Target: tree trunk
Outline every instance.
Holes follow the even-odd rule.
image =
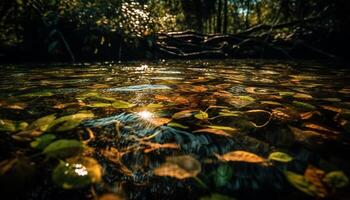
[[[222,13],[222,0],[218,0],[218,9],[217,18],[217,22],[216,26],[217,24],[216,31],[217,33],[221,33],[221,27],[222,21],[221,17]]]
[[[226,34],[227,34],[228,17],[228,0],[225,0],[224,5],[224,14],[223,29],[223,33]]]

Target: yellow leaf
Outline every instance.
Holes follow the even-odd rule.
[[[201,111],[198,112],[200,113],[195,114],[194,117],[201,120],[205,120],[208,119],[208,113]]]

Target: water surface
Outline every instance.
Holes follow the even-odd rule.
[[[92,199],[110,193],[121,199],[198,199],[210,196],[214,199],[253,199],[262,198],[285,199],[331,198],[340,199],[349,198],[347,175],[350,171],[349,159],[350,109],[350,70],[345,65],[322,62],[291,62],[246,60],[240,61],[227,60],[223,61],[173,61],[153,63],[141,62],[118,64],[110,63],[18,66],[14,65],[0,66],[0,141],[1,181],[8,192],[20,199]],[[44,149],[56,141],[69,139],[83,144],[72,149],[60,148],[54,156]],[[93,162],[93,172],[89,167],[72,170],[73,176],[68,175],[70,169],[64,168],[61,174],[58,169],[61,162],[71,166],[75,163],[84,163]],[[21,195],[15,192],[22,189]]]

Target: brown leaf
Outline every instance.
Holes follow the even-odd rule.
[[[157,126],[161,126],[170,122],[172,119],[168,118],[151,118],[146,120],[148,121],[154,125]]]
[[[342,112],[342,110],[343,109],[332,106],[321,106],[323,109],[328,110],[333,112],[338,113]]]
[[[153,97],[157,100],[164,101],[170,101],[170,98],[166,96],[162,95],[157,95],[159,94],[155,95],[155,97]]]
[[[118,165],[118,169],[123,173],[129,176],[132,176],[132,171],[125,166],[122,162],[122,156],[127,152],[121,152],[117,149],[113,147],[109,148],[103,149],[100,151],[103,156],[108,160],[112,162],[117,165]]]
[[[266,160],[263,158],[253,153],[248,152],[239,150],[238,151],[234,151],[227,153],[223,155],[217,155],[216,153],[216,156],[219,160],[224,161],[244,162],[251,163],[266,163]]]
[[[166,143],[162,144],[149,142],[143,141],[142,141],[139,143],[149,146],[143,150],[145,152],[143,153],[148,153],[155,150],[164,148],[171,149],[178,149],[180,148],[178,144],[174,143]]]
[[[339,132],[332,130],[329,129],[316,124],[310,123],[304,123],[304,126],[310,129],[311,129],[324,132],[331,134],[339,134]]]
[[[311,95],[303,93],[297,93],[293,95],[294,98],[306,100],[312,100],[313,98]]]
[[[182,155],[184,156],[169,157],[166,159],[166,163],[165,163],[158,167],[153,170],[154,174],[158,176],[167,176],[174,177],[178,179],[184,179],[194,177],[198,175],[201,171],[201,163],[191,156],[187,155]]]
[[[222,130],[210,128],[204,128],[206,129],[201,129],[193,131],[193,133],[210,133],[212,134],[224,136],[231,137],[231,135],[226,132]]]
[[[323,198],[327,196],[328,193],[327,190],[326,186],[323,184],[322,180],[324,177],[325,176],[325,172],[313,166],[309,165],[304,174],[305,179],[316,187],[317,191],[316,195],[319,197]]]
[[[300,113],[300,116],[302,120],[305,120],[310,119],[316,114],[320,115],[321,114],[317,111],[312,111],[308,112]]]
[[[193,92],[200,92],[198,93],[203,92],[204,92],[208,90],[205,86],[193,86],[191,90]]]
[[[174,119],[178,119],[185,118],[192,116],[194,112],[194,110],[185,110],[178,112],[172,115],[173,120]]]

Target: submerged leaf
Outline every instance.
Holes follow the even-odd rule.
[[[341,171],[334,171],[327,173],[323,179],[323,180],[329,187],[334,188],[342,188],[346,187],[349,183],[349,180],[345,173]]]
[[[102,168],[98,162],[94,159],[89,157],[80,157],[76,158],[72,158],[67,160],[67,162],[60,162],[53,172],[52,177],[54,183],[60,186],[65,189],[81,188],[88,185],[92,183],[96,183],[100,181],[102,176]]]
[[[124,101],[120,100],[118,100],[113,103],[112,104],[113,107],[118,109],[122,109],[125,108],[123,109],[129,108],[131,108],[137,105]]]
[[[226,131],[233,132],[237,132],[237,130],[238,129],[227,126],[220,126],[214,125],[210,125],[206,127],[208,127],[214,129]]]
[[[112,105],[110,103],[96,102],[94,103],[88,104],[87,107],[99,108],[104,107],[108,107]]]
[[[328,192],[326,186],[323,184],[322,179],[323,178],[325,174],[323,170],[317,169],[317,168],[310,165],[309,165],[304,174],[305,179],[316,187],[317,191],[316,196],[323,198],[327,196],[328,194]]]
[[[146,120],[148,121],[152,124],[156,126],[161,126],[165,124],[166,124],[172,120],[173,119],[167,118],[153,118],[153,117],[149,119]]]
[[[161,108],[165,106],[161,103],[151,103],[147,105],[146,104],[146,108],[153,109]]]
[[[268,158],[270,160],[281,162],[289,162],[293,160],[293,159],[294,158],[289,155],[285,153],[281,152],[274,152],[270,154]]]
[[[200,110],[197,114],[194,115],[194,117],[201,120],[205,120],[208,119],[208,113],[205,112]]]
[[[218,113],[220,115],[218,116],[227,117],[238,117],[242,115],[242,112],[238,111],[232,111],[224,109],[222,110]]]
[[[192,116],[194,111],[192,110],[185,110],[178,112],[172,115],[173,120],[174,119],[178,119],[185,118]]]
[[[158,176],[167,176],[174,177],[178,179],[184,179],[197,176],[200,173],[201,169],[201,163],[191,156],[187,155],[186,155],[181,156],[169,157],[166,159],[166,163],[165,163],[158,167],[154,169],[154,174]]]
[[[201,129],[193,131],[191,132],[196,133],[210,133],[212,134],[224,136],[231,137],[231,135],[226,132],[222,130],[210,128],[204,128],[206,129]]]
[[[51,92],[35,92],[33,93],[29,93],[20,95],[19,97],[47,97],[55,95]]]
[[[306,180],[304,176],[300,175],[290,171],[289,171],[284,172],[284,173],[287,179],[294,187],[307,194],[311,196],[317,196],[317,191],[318,193],[316,186],[315,186]]]
[[[226,98],[225,101],[231,105],[236,107],[237,108],[241,108],[251,104],[255,102],[255,99],[249,96],[232,96],[234,97]]]
[[[44,135],[43,135],[39,137],[35,138],[36,139],[32,142],[30,144],[32,148],[41,149],[43,149],[52,142],[52,141],[56,139],[56,136],[52,134],[46,134]]]
[[[308,103],[296,101],[293,101],[293,105],[294,105],[299,108],[301,109],[308,110],[315,110],[316,108],[316,107]]]
[[[310,100],[314,98],[311,96],[311,95],[303,93],[297,93],[293,95],[294,98],[301,99]]]
[[[292,92],[279,92],[279,95],[283,97],[291,97],[296,93]]]
[[[63,116],[53,121],[50,125],[50,127],[54,127],[59,124],[63,123],[62,126],[57,128],[56,131],[67,131],[76,128],[83,120],[93,118],[94,116],[94,114],[90,111],[86,111],[82,110],[84,111],[79,111],[78,113],[71,115]]]
[[[28,125],[28,123],[24,122],[15,121],[3,119],[0,119],[0,131],[7,132],[15,132],[26,129]]]
[[[229,161],[239,162],[256,163],[265,163],[266,161],[265,159],[255,154],[249,152],[243,151],[237,150],[239,151],[234,151],[227,153],[223,155],[217,155],[216,153],[216,156],[219,160],[228,162]]]
[[[51,115],[45,116],[36,120],[37,121],[32,122],[28,128],[28,129],[33,130],[39,130],[43,132],[47,131],[50,128],[51,124],[56,118],[55,114],[53,114]]]
[[[187,129],[190,127],[183,125],[179,123],[174,122],[170,122],[166,125],[168,126],[176,128]]]
[[[213,179],[216,187],[221,187],[227,185],[230,181],[233,175],[233,170],[231,166],[227,164],[222,164],[215,170]]]
[[[72,156],[77,155],[81,152],[83,151],[84,147],[83,143],[79,141],[75,140],[74,140],[60,139],[62,140],[58,140],[50,144],[45,148],[44,147],[43,153],[50,157],[61,158],[71,157]]]

